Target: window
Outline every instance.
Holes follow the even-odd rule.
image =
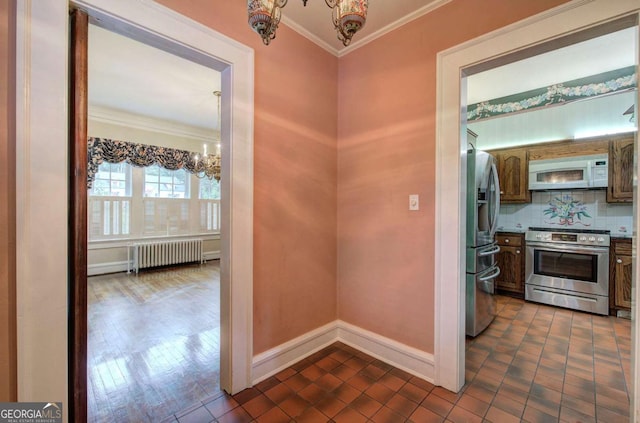
[[[199,185],[199,199],[207,199],[220,200],[220,182],[214,179],[205,178],[201,178]]]
[[[89,193],[88,204],[88,218],[89,240],[98,239],[125,237],[130,234],[131,210],[132,174],[132,166],[125,162],[114,164],[106,162],[100,165],[91,189]]]
[[[189,201],[150,198],[143,201],[143,227],[142,236],[187,235],[190,233],[190,206]]]
[[[97,196],[131,196],[131,165],[125,162],[115,164],[105,162],[100,165],[91,189],[88,195]]]
[[[168,170],[156,165],[144,168],[144,197],[167,198],[189,198],[189,176],[186,171],[182,169],[176,170]]]
[[[218,234],[220,230],[221,209],[220,204],[220,185],[218,181],[205,178],[201,179],[183,170],[171,171],[157,166],[147,167],[136,167],[125,163],[117,164],[106,163],[100,166],[88,198],[88,233],[89,241],[95,241],[166,236],[181,236],[211,234]]]
[[[118,198],[108,198],[96,196],[89,198],[88,209],[88,218],[89,240],[110,238],[125,237],[129,235],[130,231],[130,200]]]

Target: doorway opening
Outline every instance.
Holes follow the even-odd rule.
[[[467,112],[465,107],[460,107],[466,98],[466,86],[459,86],[462,71],[515,51],[525,51],[532,46],[595,26],[607,20],[612,21],[631,12],[630,19],[637,25],[637,15],[633,7],[622,5],[616,10],[607,10],[607,5],[597,1],[588,5],[577,7],[561,7],[523,23],[486,36],[440,54],[438,68],[439,91],[437,145],[438,154],[437,163],[437,228],[463,228],[453,236],[440,233],[436,235],[436,252],[447,251],[460,251],[457,257],[436,256],[436,337],[435,342],[436,382],[454,391],[458,391],[464,384],[464,306],[464,289],[461,283],[458,287],[447,286],[445,281],[453,279],[463,282],[464,268],[464,226],[465,192],[459,188],[465,185],[466,158],[459,153],[464,150],[466,126],[461,125],[459,111]],[[560,22],[572,22],[570,27],[554,25]],[[460,140],[460,144],[444,142],[452,139]],[[445,193],[453,191],[459,194],[456,198]],[[636,210],[632,220],[637,221]],[[598,21],[594,20],[593,16],[598,16]],[[634,97],[637,103],[637,91]]]
[[[490,415],[530,419],[536,414],[546,419],[623,420],[629,416],[631,385],[630,265],[627,280],[609,275],[626,271],[609,260],[609,239],[613,253],[618,242],[631,247],[628,231],[633,225],[632,171],[618,160],[619,145],[629,145],[627,162],[633,162],[633,136],[637,124],[624,113],[635,103],[635,22],[628,20],[612,23],[550,42],[553,49],[525,57],[521,54],[512,62],[508,56],[498,59],[493,67],[486,63],[479,65],[481,72],[465,69],[463,80],[466,90],[464,126],[476,135],[474,149],[488,153],[495,159],[500,180],[501,205],[494,237],[486,241],[496,251],[492,263],[501,270],[490,283],[491,301],[469,300],[486,293],[487,284],[471,283],[467,262],[466,305],[465,388],[482,400],[492,397]],[[561,256],[581,259],[560,272],[580,271],[580,261],[589,257],[605,257],[588,269],[593,273],[586,288],[568,281],[563,286],[558,278],[541,280],[553,282],[557,293],[551,295],[537,286],[531,275],[534,269],[535,233],[556,233],[592,236],[598,231],[602,246],[570,245],[567,237]],[[626,171],[624,178],[614,177],[602,189],[561,189],[530,192],[532,160],[560,160],[594,153],[608,161],[612,175]],[[469,333],[470,323],[478,324],[478,316],[489,316],[475,332]],[[467,214],[475,215],[477,206],[467,194]],[[596,298],[587,304],[565,299]],[[466,179],[476,185],[477,170]],[[561,209],[565,204],[574,207],[565,213]],[[600,288],[596,297],[589,290]],[[621,303],[627,292],[626,309]],[[617,313],[625,314],[627,319],[615,317]],[[570,247],[581,255],[569,254]],[[477,164],[473,154],[466,157]],[[468,227],[472,234],[480,230]]]
[[[88,271],[87,292],[88,336],[87,345],[88,421],[164,419],[192,404],[221,395],[220,382],[220,293],[220,182],[206,172],[220,153],[221,77],[219,72],[91,24],[88,33],[88,136],[90,140],[90,162],[97,164],[88,193]]]
[[[115,1],[106,6],[92,0],[74,2],[73,5],[86,11],[91,20],[102,27],[132,38],[220,72],[222,93],[221,130],[222,169],[220,190],[222,198],[229,198],[220,206],[220,346],[220,387],[230,393],[235,393],[251,385],[252,337],[251,313],[252,263],[252,166],[253,144],[252,134],[253,110],[253,54],[252,50],[159,5],[150,3],[130,5],[122,9]],[[78,376],[86,366],[86,341],[70,343],[70,375],[69,396],[72,416],[86,416],[86,379]],[[70,327],[79,328],[86,327],[86,313],[82,313],[82,304],[73,296]],[[78,272],[70,278],[74,287],[86,284],[86,278],[78,278]],[[35,50],[41,47],[37,42],[28,46]],[[72,191],[69,196],[77,197],[77,193]],[[68,253],[73,256],[75,250]]]

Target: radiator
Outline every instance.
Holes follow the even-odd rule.
[[[179,240],[148,242],[144,242],[131,244],[129,250],[133,252],[133,269],[137,274],[139,269],[183,263],[197,262],[204,263],[203,248],[203,239],[189,239],[187,240]]]

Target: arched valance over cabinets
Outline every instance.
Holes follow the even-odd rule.
[[[158,165],[169,170],[183,169],[199,177],[220,180],[221,162],[219,154],[211,154],[204,156],[198,153],[177,149],[109,139],[91,137],[88,141],[88,187],[91,188],[93,182],[99,166],[104,162],[113,163],[127,162],[134,166],[142,167]]]

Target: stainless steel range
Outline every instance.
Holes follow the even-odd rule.
[[[609,312],[609,250],[610,240],[609,231],[591,230],[580,230],[531,227],[526,233],[526,280],[525,299],[532,301],[605,315]]]

